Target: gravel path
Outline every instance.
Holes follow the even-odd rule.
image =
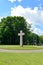
[[[43,49],[37,50],[10,50],[0,49],[0,52],[11,52],[22,53],[26,53],[37,52],[43,52]]]

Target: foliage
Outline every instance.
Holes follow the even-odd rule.
[[[43,34],[41,37],[40,35],[40,40],[43,45]]]
[[[18,34],[20,31],[21,29],[25,34],[23,37],[23,44],[27,45],[28,44],[32,45],[35,44],[35,40],[36,41],[36,45],[40,44],[39,43],[39,36],[35,34],[34,34],[30,31],[31,27],[31,25],[29,24],[27,24],[26,20],[22,17],[21,16],[17,17],[19,16],[15,17],[17,16],[11,17],[13,16],[9,16],[7,17],[2,19],[0,23],[0,44],[3,44],[8,45],[6,44],[11,45],[18,45],[19,43],[19,38]]]

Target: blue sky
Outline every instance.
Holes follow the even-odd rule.
[[[11,16],[22,16],[27,19],[26,20],[26,21],[31,24],[32,24],[32,26],[33,32],[39,35],[43,35],[43,0],[0,0],[0,20],[2,17]]]
[[[0,16],[6,16],[10,15],[11,9],[11,7],[18,6],[18,5],[22,5],[24,8],[29,7],[33,9],[35,8],[33,7],[38,7],[40,10],[40,3],[43,10],[43,0],[39,1],[40,0],[22,0],[21,2],[17,2],[19,1],[17,0],[12,3],[11,1],[7,0],[0,0]]]

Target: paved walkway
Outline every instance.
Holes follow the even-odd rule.
[[[0,52],[11,52],[22,53],[26,53],[37,52],[43,52],[43,49],[37,50],[10,50],[0,49]]]

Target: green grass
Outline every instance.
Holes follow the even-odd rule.
[[[0,45],[0,49],[7,49],[12,50],[10,49],[15,50],[32,50],[43,49],[43,46],[33,46],[25,45],[22,47],[21,47],[18,45]]]
[[[43,53],[5,53],[1,52],[0,55],[0,65],[43,65]]]

